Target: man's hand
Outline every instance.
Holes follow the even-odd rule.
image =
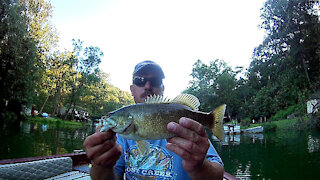
[[[168,144],[166,146],[169,150],[177,154],[183,159],[182,164],[184,168],[188,173],[191,178],[200,177],[209,177],[215,179],[216,176],[219,180],[223,175],[223,167],[216,163],[213,163],[206,159],[206,155],[208,150],[210,146],[207,135],[203,126],[199,123],[191,119],[182,117],[179,121],[179,124],[174,122],[170,122],[167,126],[167,130],[177,135],[175,137],[167,139]]]
[[[183,165],[184,169],[188,172],[195,170],[201,167],[206,156],[209,146],[208,138],[203,126],[199,123],[193,120],[186,118],[182,118],[179,120],[179,124],[173,122],[169,123],[167,128],[171,132],[175,133],[178,136],[171,138],[167,139],[168,143],[166,147],[173,152],[182,157],[183,161]]]
[[[120,158],[122,151],[122,147],[116,142],[116,138],[115,133],[110,130],[106,132],[97,132],[94,134],[86,138],[83,144],[86,152],[87,157],[91,160],[93,166],[90,173],[92,178],[95,179],[101,179],[101,177],[107,177],[109,178],[114,176],[113,168],[116,163],[116,161]]]
[[[115,133],[110,130],[111,131],[105,132],[97,132],[94,134],[86,138],[84,142],[84,147],[86,151],[87,157],[96,165],[107,168],[112,168],[121,155],[122,151],[122,149],[120,145],[116,142],[116,138]]]

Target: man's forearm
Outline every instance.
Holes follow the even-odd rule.
[[[121,178],[114,172],[114,168],[111,168],[111,169],[100,167],[102,166],[93,165],[90,170],[90,175],[93,180],[101,180],[99,179],[108,180],[116,180]]]
[[[205,159],[203,163],[202,167],[192,172],[189,172],[188,175],[189,175],[191,179],[195,180],[199,179],[200,180],[211,179],[209,180],[223,179],[224,170],[223,166],[217,163],[212,162],[207,159]]]

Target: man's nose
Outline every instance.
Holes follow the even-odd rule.
[[[151,81],[147,81],[144,87],[148,89],[152,87],[152,86],[150,82]]]

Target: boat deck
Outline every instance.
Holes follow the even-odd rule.
[[[87,158],[85,153],[84,152],[80,153],[75,153],[63,155],[51,156],[31,158],[27,158],[10,160],[4,160],[0,161],[0,179],[28,179],[32,180],[35,179],[60,180],[64,179],[71,180],[69,179],[85,180],[89,180],[91,179],[89,174],[90,168],[89,166],[90,162]],[[224,179],[229,180],[238,179],[226,172],[224,174]]]

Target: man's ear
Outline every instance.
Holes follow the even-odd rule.
[[[161,95],[165,94],[164,93],[164,89],[165,89],[164,85],[161,85]]]
[[[132,94],[133,96],[134,86],[135,85],[130,85],[131,96]]]

